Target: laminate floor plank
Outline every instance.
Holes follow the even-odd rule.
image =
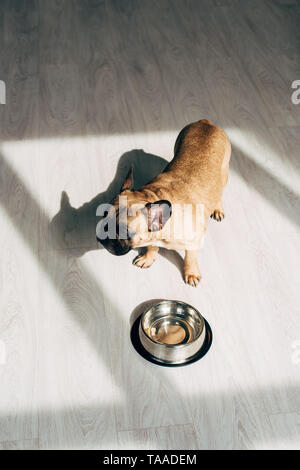
[[[299,450],[299,431],[300,421],[299,412],[293,413],[281,413],[270,415],[270,419],[273,430],[276,436],[276,429],[281,429],[281,431],[283,438],[279,440],[274,437],[270,443],[270,447],[282,449],[287,450]]]
[[[188,425],[176,426],[177,427],[169,426],[155,428],[141,429],[129,431],[118,432],[119,449],[136,449],[163,450],[193,450],[197,449],[197,443],[192,425]]]
[[[11,441],[1,442],[0,445],[0,450],[38,450],[39,448],[39,443],[38,439],[31,440],[29,439],[27,440],[15,441]]]

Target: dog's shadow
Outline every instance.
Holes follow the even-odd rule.
[[[132,164],[134,171],[134,189],[137,189],[150,181],[166,167],[168,161],[158,156],[147,153],[142,150],[136,149],[125,153],[120,157],[114,178],[105,191],[97,195],[90,201],[77,208],[72,207],[69,197],[65,191],[62,192],[61,199],[60,210],[53,218],[50,224],[50,242],[53,248],[65,251],[76,257],[80,257],[89,251],[101,249],[102,247],[96,240],[96,226],[100,219],[96,214],[97,207],[101,204],[106,203],[110,203],[115,196],[120,192],[122,185]],[[179,253],[160,248],[160,254],[176,266],[182,274],[183,270],[183,260]]]

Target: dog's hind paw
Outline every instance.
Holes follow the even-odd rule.
[[[220,222],[224,219],[225,215],[224,212],[218,209],[216,209],[211,215],[210,217],[219,222]]]
[[[192,274],[186,273],[184,277],[184,280],[186,284],[188,284],[193,287],[197,287],[201,279],[201,274]]]

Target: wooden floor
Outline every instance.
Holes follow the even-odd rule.
[[[6,81],[6,105],[0,105],[0,247],[0,448],[213,449],[300,448],[300,299],[299,294],[300,164],[300,105],[291,104],[292,82],[300,78],[300,1],[286,0],[215,0],[71,1],[34,0],[25,2],[8,0],[0,2],[0,79]],[[137,183],[149,180],[171,159],[176,135],[186,123],[202,118],[208,118],[226,129],[233,146],[230,180],[224,196],[226,218],[221,224],[211,221],[200,260],[203,279],[196,290],[182,282],[182,254],[163,251],[151,269],[142,271],[131,265],[135,252],[119,258],[95,246],[96,206],[114,196],[130,164],[134,163]],[[147,302],[169,298],[186,301],[199,309],[210,323],[214,336],[212,348],[206,358],[188,367],[172,369],[160,368],[141,359],[130,344],[130,323]]]

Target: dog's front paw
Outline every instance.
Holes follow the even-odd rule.
[[[134,265],[143,269],[148,268],[152,265],[155,260],[155,258],[146,254],[142,255],[138,255],[133,261],[133,265]]]
[[[201,279],[201,275],[200,272],[198,273],[185,273],[184,277],[185,283],[191,285],[189,286],[197,287]]]
[[[225,216],[224,212],[222,210],[216,209],[211,215],[210,217],[219,222],[223,220]]]

